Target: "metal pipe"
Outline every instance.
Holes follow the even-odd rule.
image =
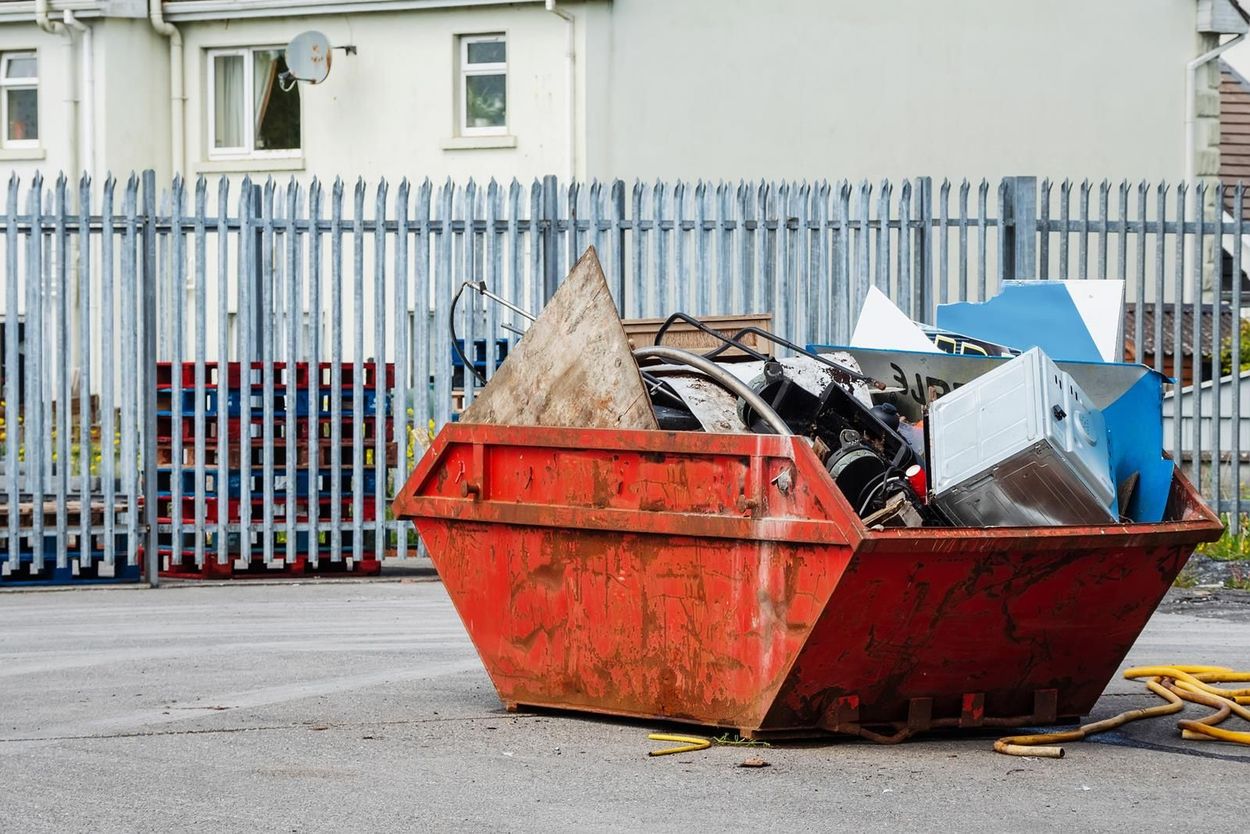
[[[148,0],[149,20],[155,31],[169,38],[170,44],[170,89],[171,111],[171,166],[173,174],[183,174],[185,151],[184,133],[185,115],[185,86],[183,60],[183,41],[180,31],[164,19],[162,0]]]
[[[94,180],[95,163],[95,88],[93,27],[83,23],[76,18],[71,10],[67,9],[63,11],[64,26],[81,34],[81,89],[78,97],[81,101],[81,143],[77,163],[88,176]],[[82,172],[74,171],[75,176]]]
[[[754,390],[712,361],[691,352],[666,346],[649,346],[633,350],[634,359],[655,358],[692,367],[706,375],[713,382],[742,399],[773,428],[777,434],[785,436],[793,435],[792,431],[769,404],[758,395]]]
[[[1245,38],[1245,33],[1240,33],[1227,41],[1188,62],[1186,69],[1186,109],[1185,182],[1192,184],[1196,178],[1196,151],[1197,139],[1196,130],[1197,108],[1196,98],[1197,94],[1196,79],[1198,69],[1216,58]]]
[[[556,0],[545,0],[545,10],[561,18],[566,23],[566,81],[565,88],[567,100],[566,122],[568,150],[568,182],[572,182],[577,175],[576,154],[576,105],[575,96],[576,92],[575,77],[576,68],[575,35],[575,17],[565,9],[559,7]]]

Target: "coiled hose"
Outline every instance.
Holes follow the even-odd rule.
[[[1153,707],[1134,709],[1103,720],[1084,725],[1072,731],[1003,737],[994,743],[995,751],[1007,755],[1063,758],[1064,750],[1058,743],[1078,741],[1092,735],[1119,727],[1132,721],[1181,712],[1186,701],[1212,708],[1216,712],[1197,720],[1182,720],[1177,723],[1183,739],[1192,740],[1216,740],[1250,746],[1250,732],[1229,730],[1216,726],[1233,714],[1250,722],[1250,688],[1224,689],[1211,684],[1250,681],[1250,672],[1211,666],[1176,665],[1129,668],[1123,676],[1131,680],[1146,678],[1146,688],[1167,702]]]

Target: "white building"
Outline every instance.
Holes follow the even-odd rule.
[[[124,173],[153,166],[162,180],[172,173],[334,177],[529,178],[542,175],[612,178],[994,177],[1019,173],[1061,177],[1179,179],[1190,153],[1201,175],[1218,168],[1218,73],[1214,61],[1196,69],[1193,129],[1187,128],[1187,64],[1247,24],[1231,0],[1058,0],[1044,3],[1006,3],[987,0],[858,0],[608,0],[491,2],[487,0],[169,0],[3,0],[0,4],[0,160],[25,177],[37,169]],[[283,91],[281,49],[296,33],[320,29],[336,48],[327,81]]]

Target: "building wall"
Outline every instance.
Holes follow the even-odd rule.
[[[889,3],[777,0],[767,8],[747,0],[615,0],[606,14],[611,23],[610,45],[604,54],[587,56],[608,66],[591,72],[598,106],[589,124],[590,172],[593,176],[713,178],[796,177],[880,178],[913,175],[980,178],[1014,174],[1083,178],[1180,178],[1184,172],[1185,64],[1208,43],[1195,34],[1195,0],[1055,0],[1045,3],[1004,3],[993,0],[895,0]],[[1219,83],[1215,73],[1201,79],[1205,84]]]
[[[189,175],[220,173],[332,178],[445,179],[531,178],[562,171],[567,160],[564,31],[562,22],[537,5],[290,19],[257,19],[180,24],[186,47],[187,75],[187,166]],[[206,50],[220,47],[283,45],[299,32],[314,28],[325,33],[333,45],[355,44],[357,55],[334,51],[330,76],[321,85],[300,85],[303,154],[296,161],[217,161],[210,158],[207,113],[212,100],[208,86]],[[508,119],[513,148],[451,147],[456,136],[455,110],[457,34],[505,32],[508,46]]]
[[[576,16],[575,151],[577,175],[605,178],[895,178],[918,175],[979,178],[1021,173],[1058,177],[1177,179],[1184,173],[1185,63],[1215,39],[1194,34],[1195,0],[1073,0],[1007,5],[991,0],[898,0],[889,4],[780,0],[766,6],[746,0],[577,0],[562,4]],[[261,174],[332,177],[528,178],[570,171],[565,23],[534,3],[367,14],[177,22],[186,42],[186,174]],[[309,27],[324,31],[334,44],[355,44],[358,55],[335,52],[333,72],[321,86],[301,85],[304,153],[298,162],[219,162],[208,159],[206,48],[281,44]],[[155,166],[162,179],[170,173],[168,43],[142,19],[95,19],[98,165],[118,173]],[[509,35],[509,123],[515,148],[455,148],[455,35],[497,31]],[[75,68],[60,36],[46,35],[29,22],[0,24],[0,48],[40,49],[43,158],[3,158],[21,173],[70,165],[63,99]],[[1199,74],[1199,172],[1214,173],[1217,152],[1218,70]]]
[[[15,173],[26,180],[37,171],[54,172],[70,167],[71,139],[69,116],[65,101],[70,94],[75,56],[66,52],[66,38],[44,32],[32,23],[19,25],[0,25],[0,53],[33,50],[37,52],[39,71],[38,111],[40,147],[32,149],[0,149],[0,171]]]

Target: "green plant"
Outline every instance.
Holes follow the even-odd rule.
[[[1215,542],[1201,544],[1197,547],[1196,552],[1211,559],[1219,561],[1237,561],[1250,560],[1250,531],[1247,527],[1250,522],[1250,515],[1242,514],[1240,528],[1240,532],[1234,534],[1231,530],[1228,517],[1225,513],[1221,517],[1225,524],[1225,530],[1220,539]]]
[[[1196,587],[1197,583],[1197,577],[1195,572],[1186,566],[1176,578],[1173,583],[1173,587],[1187,589]]]
[[[1240,370],[1250,369],[1250,319],[1242,318],[1240,322]],[[1233,338],[1231,333],[1221,341],[1220,361],[1221,365],[1221,375],[1227,375],[1232,373],[1232,354]]]
[[[1231,575],[1225,580],[1224,585],[1225,589],[1233,590],[1250,591],[1250,571],[1238,564],[1231,569]]]

